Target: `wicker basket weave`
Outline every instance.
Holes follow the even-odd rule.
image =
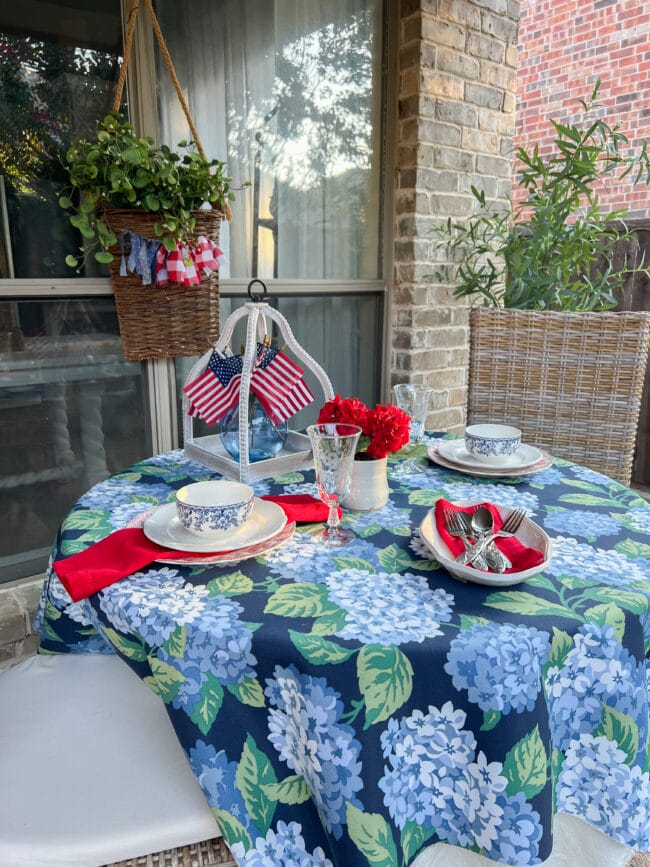
[[[181,847],[106,865],[104,867],[237,867],[229,850],[221,837],[199,843]]]
[[[565,313],[494,309],[476,309],[471,312],[468,423],[503,421],[520,427],[525,442],[545,448],[554,455],[592,468],[626,484],[630,484],[641,401],[650,340],[650,313]]]
[[[123,348],[125,359],[133,360],[201,355],[216,342],[219,335],[219,285],[216,271],[196,285],[188,287],[172,284],[164,288],[142,284],[141,276],[134,274],[120,275],[121,250],[118,244],[110,249],[114,256],[110,269]],[[153,227],[159,216],[140,210],[106,210],[106,219],[115,234],[128,230],[148,238],[156,238]],[[195,219],[195,232],[187,238],[192,241],[204,234],[218,244],[220,224],[224,214],[215,210],[198,210],[191,213]],[[125,253],[129,252],[127,243]]]

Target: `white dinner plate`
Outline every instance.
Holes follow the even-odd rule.
[[[533,446],[522,444],[513,455],[489,462],[479,460],[466,450],[463,439],[457,440],[444,440],[437,443],[439,453],[445,458],[464,467],[475,469],[493,470],[521,470],[533,465],[540,459],[541,453],[539,449]]]
[[[435,463],[443,467],[467,474],[472,476],[492,478],[502,477],[511,478],[516,478],[539,472],[553,465],[553,457],[540,448],[540,457],[538,461],[527,467],[520,469],[498,469],[483,465],[475,467],[471,467],[449,459],[443,456],[439,450],[440,445],[449,441],[439,441],[428,446],[427,451],[429,458]]]
[[[469,565],[456,564],[454,557],[441,537],[436,526],[434,509],[430,509],[420,526],[420,537],[437,561],[453,576],[462,581],[497,587],[511,586],[522,582],[545,569],[548,565],[551,555],[551,540],[541,527],[526,517],[515,535],[523,544],[541,551],[544,557],[543,562],[531,568],[517,572],[501,573],[484,572]],[[503,521],[510,512],[511,508],[498,506]],[[477,504],[464,501],[452,504],[461,507]]]
[[[221,537],[217,540],[208,538],[203,539],[191,533],[182,526],[177,516],[175,502],[166,504],[156,511],[145,520],[143,530],[148,539],[160,545],[174,550],[198,552],[213,552],[232,551],[260,543],[275,535],[285,526],[287,519],[284,510],[275,503],[255,498],[250,517],[242,526],[234,530],[225,537]]]

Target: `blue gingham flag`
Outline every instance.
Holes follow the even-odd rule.
[[[222,356],[214,350],[205,371],[192,382],[187,384],[184,389],[190,400],[190,415],[202,417],[208,424],[212,424],[238,403],[243,363],[242,355]]]

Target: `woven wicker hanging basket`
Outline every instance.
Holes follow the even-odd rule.
[[[213,346],[219,335],[219,290],[218,275],[215,271],[196,285],[170,284],[164,288],[144,284],[138,274],[120,275],[122,254],[129,257],[129,238],[125,235],[123,251],[118,244],[110,249],[114,257],[110,270],[124,355],[127,360],[139,360],[200,355]],[[160,220],[160,214],[139,209],[107,210],[104,215],[115,235],[127,230],[149,239],[155,239],[154,224]],[[172,61],[150,0],[142,0],[149,15],[162,55],[190,128],[198,152],[206,158],[187,104],[173,67]],[[195,222],[194,233],[187,235],[187,241],[192,244],[200,236],[207,236],[218,245],[220,225],[223,217],[231,217],[228,206],[226,215],[217,210],[197,210],[192,212]],[[139,0],[135,0],[129,18],[123,59],[113,104],[114,111],[119,109],[126,77],[126,69],[132,49]]]
[[[213,346],[219,335],[219,292],[218,273],[214,272],[198,284],[187,287],[181,284],[170,284],[164,288],[143,284],[140,276],[134,273],[120,276],[121,251],[118,246],[111,248],[114,258],[110,270],[124,355],[129,360],[137,360],[200,355]],[[125,230],[150,238],[156,237],[152,225],[159,217],[141,210],[107,210],[106,216],[107,221],[116,235]],[[187,238],[192,243],[200,234],[209,237],[218,245],[220,224],[224,214],[214,210],[194,211],[195,232]],[[128,239],[124,251],[126,257],[130,253]]]

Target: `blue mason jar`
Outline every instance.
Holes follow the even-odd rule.
[[[281,450],[287,437],[288,430],[287,421],[275,424],[269,417],[256,396],[251,394],[249,398],[248,440],[249,452],[249,463],[272,458]],[[239,406],[237,405],[222,418],[220,425],[220,431],[221,439],[225,449],[234,460],[239,461]]]

